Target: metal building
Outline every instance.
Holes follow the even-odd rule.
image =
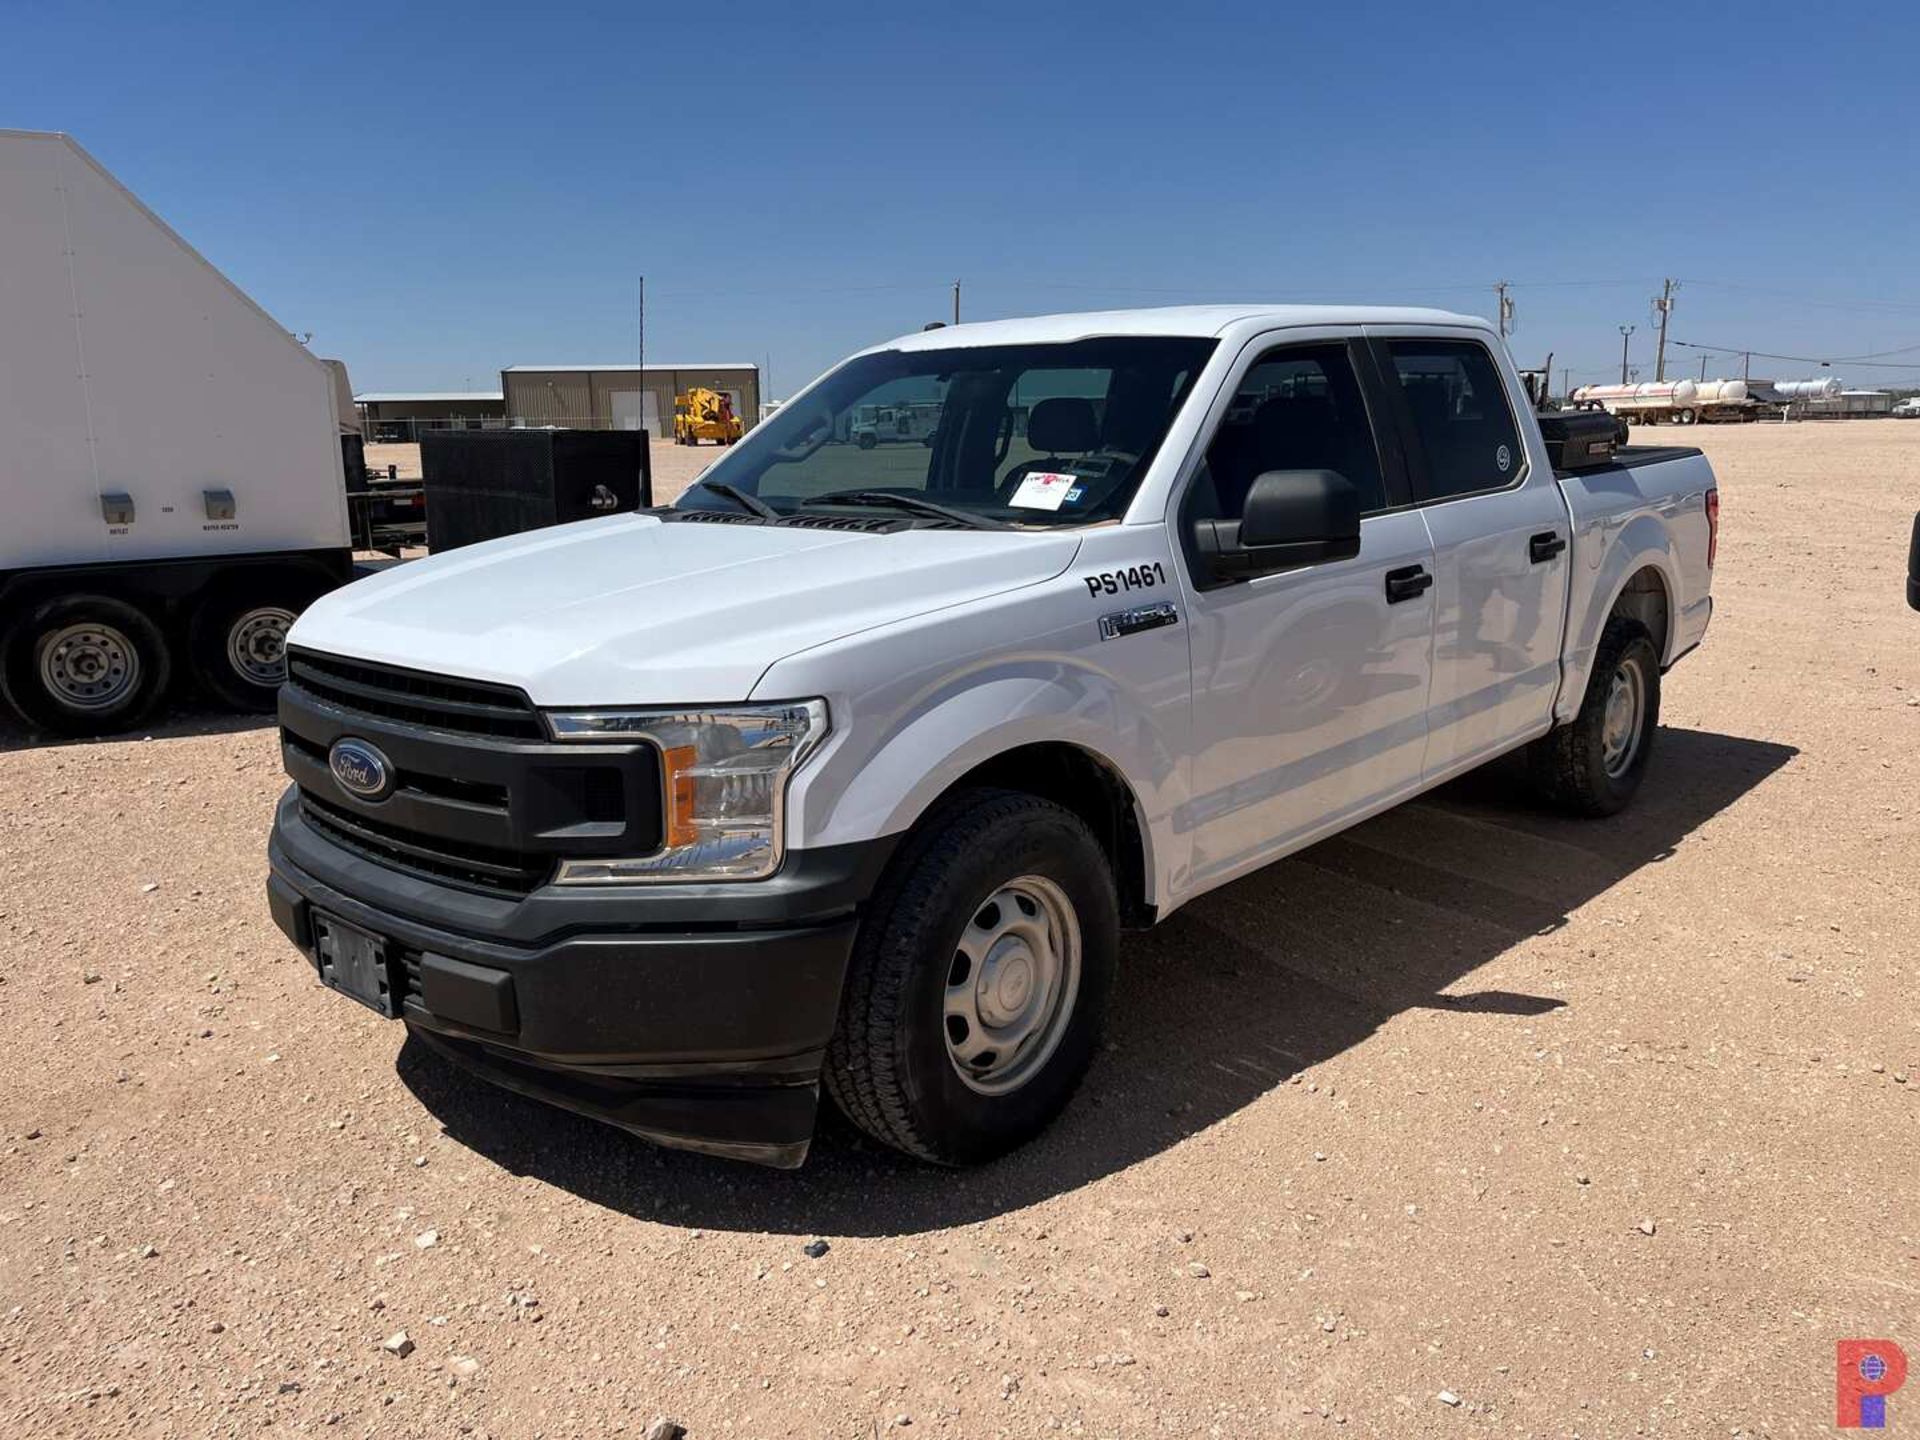
[[[436,429],[500,428],[504,425],[505,407],[501,391],[484,392],[372,392],[355,395],[367,440],[377,442],[417,442],[421,431]]]
[[[674,396],[696,386],[732,395],[734,414],[750,418],[760,415],[761,389],[758,366],[742,363],[693,364],[512,366],[501,372],[507,422],[511,426],[557,426],[577,428],[647,429],[654,438],[671,437]]]

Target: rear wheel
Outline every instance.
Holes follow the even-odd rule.
[[[1526,753],[1535,786],[1549,802],[1580,816],[1603,817],[1617,813],[1631,801],[1639,786],[1650,757],[1658,720],[1660,693],[1659,657],[1649,634],[1641,622],[1617,616],[1608,622],[1599,645],[1580,712],[1572,722],[1533,742]]]
[[[259,581],[217,588],[196,606],[189,624],[189,647],[197,679],[222,703],[241,712],[264,713],[274,709],[279,688],[286,678],[285,638],[298,614],[312,598],[312,587],[273,581]]]
[[[1016,792],[984,790],[960,796],[917,829],[887,874],[859,930],[838,1028],[828,1054],[825,1083],[836,1104],[858,1127],[887,1145],[936,1163],[959,1165],[987,1160],[1031,1139],[1063,1109],[1091,1060],[1112,979],[1118,938],[1117,901],[1105,854],[1082,820],[1051,802]]]
[[[130,728],[151,711],[166,691],[171,672],[171,655],[160,627],[132,605],[109,596],[80,594],[47,601],[21,619],[0,642],[0,688],[14,708],[39,729],[72,736],[100,735]]]

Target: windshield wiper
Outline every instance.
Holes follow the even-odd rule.
[[[763,500],[728,483],[702,480],[697,483],[698,487],[734,502],[744,510],[764,520],[773,521],[782,518],[780,512]]]
[[[853,490],[810,497],[806,508],[822,504],[884,506],[947,519],[975,529],[1002,530],[1015,528],[1006,522],[984,515],[957,509],[918,496],[874,490]]]

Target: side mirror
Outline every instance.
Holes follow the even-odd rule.
[[[1202,520],[1195,522],[1194,539],[1203,565],[1219,583],[1247,579],[1316,563],[1354,558],[1361,546],[1359,493],[1340,475],[1327,469],[1265,472],[1251,485],[1240,520]]]
[[[810,457],[834,437],[831,412],[822,411],[799,422],[788,441],[774,450],[774,458],[781,463],[797,462]]]

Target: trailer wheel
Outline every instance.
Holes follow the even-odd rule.
[[[313,587],[272,582],[220,587],[203,598],[193,612],[188,628],[189,650],[196,679],[221,703],[243,713],[268,713],[276,707],[278,690],[286,677],[285,636],[300,612],[313,597]]]
[[[78,593],[46,602],[20,620],[0,643],[0,688],[11,705],[37,729],[73,736],[101,735],[130,728],[151,711],[166,691],[171,673],[171,656],[161,628],[132,605],[108,596]]]
[[[897,856],[860,926],[824,1079],[832,1099],[854,1124],[884,1144],[937,1164],[958,1165],[988,1160],[1031,1139],[1063,1109],[1092,1059],[1115,965],[1118,938],[1117,899],[1106,855],[1084,821],[1064,808],[1029,794],[981,789],[958,796],[918,827]]]
[[[1534,786],[1547,801],[1578,816],[1603,817],[1620,812],[1636,794],[1649,760],[1658,723],[1660,699],[1660,659],[1647,629],[1639,621],[1617,616],[1608,622],[1596,651],[1582,707],[1574,720],[1530,744],[1526,753]]]
[[[1692,425],[1696,423],[1697,416],[1693,409],[1682,409],[1677,416],[1678,423],[1685,425]]]

